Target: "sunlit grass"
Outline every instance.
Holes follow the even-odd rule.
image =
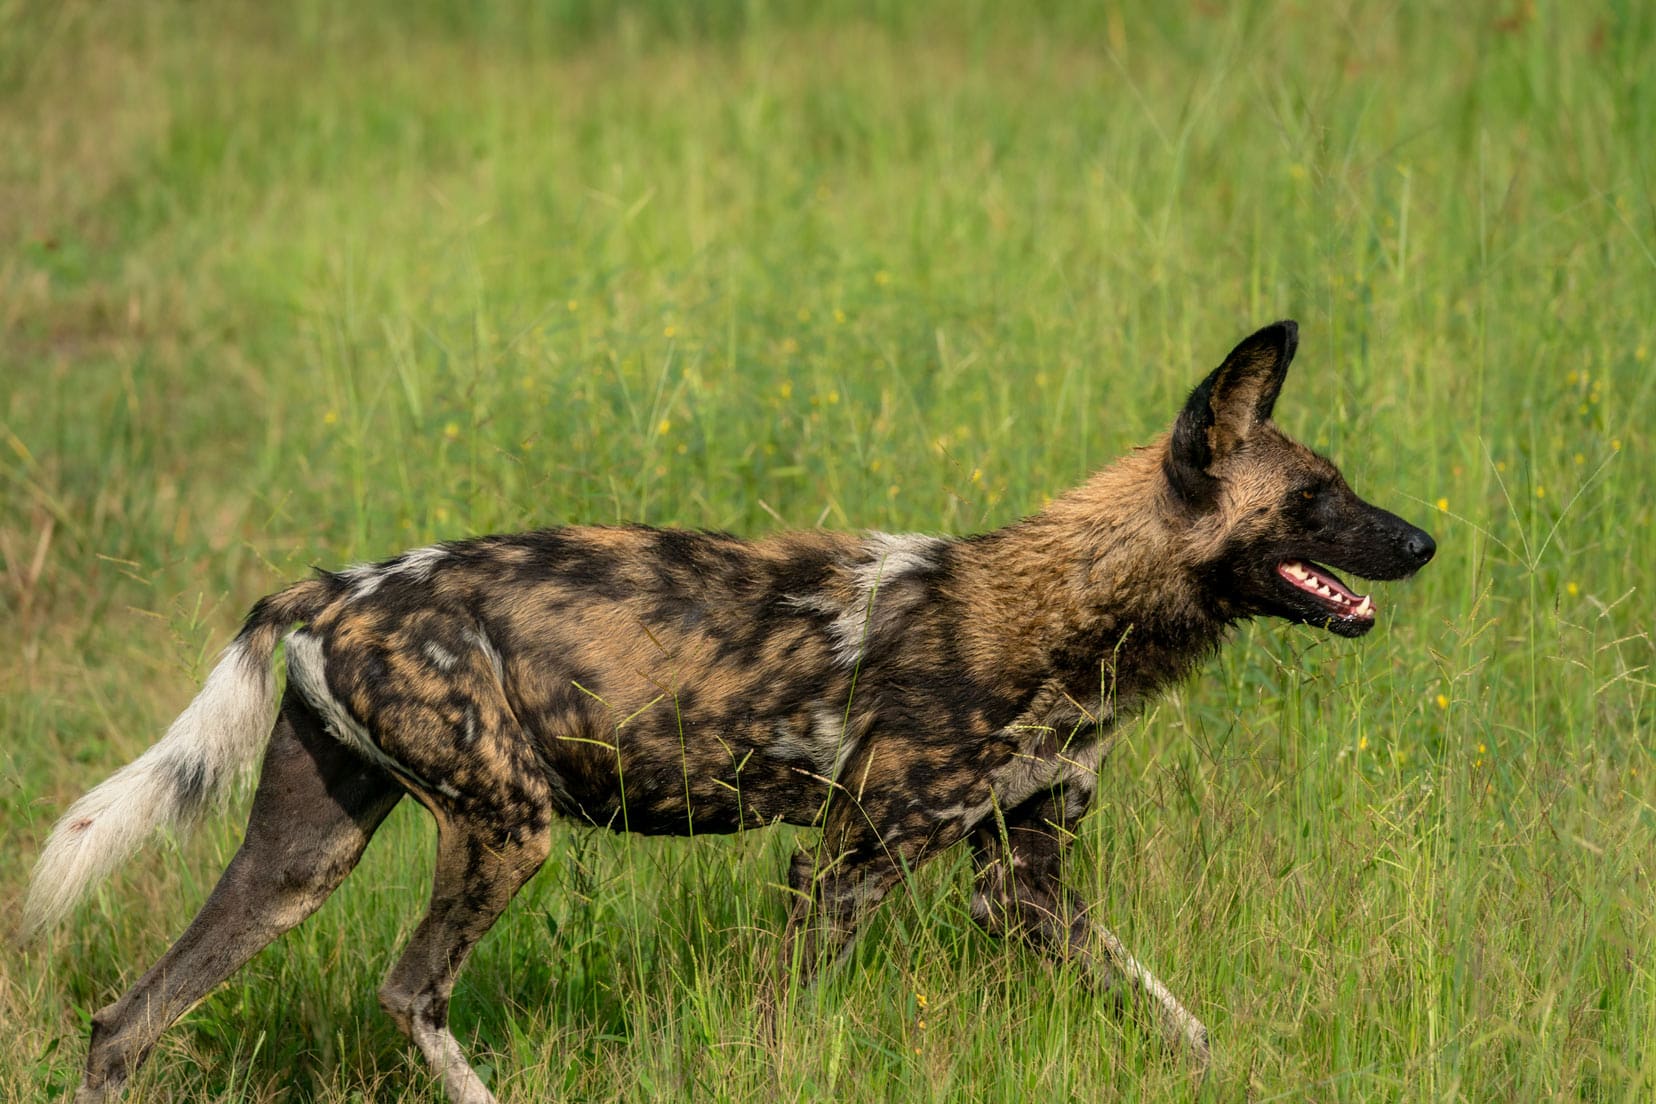
[[[1304,344],[1277,413],[1287,429],[1338,459],[1355,488],[1434,532],[1440,557],[1415,583],[1380,587],[1381,626],[1358,644],[1276,624],[1248,627],[1199,678],[1124,731],[1074,862],[1102,916],[1211,1026],[1219,1062],[1210,1099],[1642,1100],[1656,1083],[1656,756],[1652,756],[1652,293],[1656,283],[1656,25],[1639,6],[1515,5],[1510,11],[1361,5],[1029,10],[999,5],[587,5],[12,6],[0,50],[0,625],[13,646],[0,670],[0,886],[14,899],[56,811],[159,734],[253,599],[308,570],[476,532],[572,521],[640,520],[760,533],[786,525],[966,532],[1010,521],[1167,425],[1186,391],[1242,333],[1279,316],[1300,319]],[[775,1052],[757,1046],[754,973],[781,928],[787,831],[684,842],[570,832],[461,977],[453,1020],[503,1099],[1190,1099],[1196,1091],[1144,1032],[1111,1016],[1069,976],[982,935],[966,916],[964,856],[941,858],[883,908],[848,964],[791,1014]],[[372,995],[424,905],[433,843],[425,815],[402,808],[324,912],[260,957],[163,1039],[137,1087],[145,1100],[440,1098]],[[0,1099],[37,1099],[75,1084],[89,1014],[130,984],[189,920],[237,842],[240,812],[138,859],[50,943],[0,956]]]

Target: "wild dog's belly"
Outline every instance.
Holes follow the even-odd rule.
[[[1030,703],[1034,707],[988,738],[974,739],[947,724],[921,730],[906,726],[882,726],[870,716],[857,720],[821,701],[791,714],[736,723],[679,715],[669,724],[632,719],[615,732],[571,738],[545,733],[537,738],[562,813],[612,830],[664,834],[722,833],[779,823],[818,825],[827,805],[865,742],[882,750],[872,777],[863,765],[851,767],[861,786],[900,786],[900,804],[925,820],[963,820],[973,825],[997,808],[1012,808],[1038,792],[1064,787],[1068,814],[1078,815],[1090,798],[1097,769],[1109,749],[1108,720],[1055,692]],[[939,765],[935,771],[915,771],[928,761]],[[870,796],[870,809],[884,804]]]
[[[738,721],[678,715],[655,717],[651,709],[606,732],[591,725],[578,732],[555,729],[533,733],[538,753],[553,786],[554,800],[563,814],[599,827],[653,834],[723,833],[781,822],[805,826],[817,823],[831,790],[831,782],[855,746],[837,713],[815,705],[792,713]]]

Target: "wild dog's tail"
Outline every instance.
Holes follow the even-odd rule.
[[[32,936],[58,923],[90,888],[131,857],[157,829],[188,824],[254,769],[268,741],[275,695],[272,661],[277,642],[288,625],[311,618],[325,606],[332,591],[320,578],[299,583],[257,602],[235,640],[225,650],[199,693],[157,743],[73,804],[57,823],[36,864],[24,908],[23,933]]]

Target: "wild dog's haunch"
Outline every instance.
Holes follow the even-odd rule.
[[[352,869],[379,823],[405,792],[431,810],[439,829],[432,904],[379,995],[461,1104],[493,1100],[446,1026],[449,995],[464,957],[551,853],[555,816],[618,830],[683,834],[787,823],[822,827],[821,843],[796,855],[788,875],[795,899],[778,961],[808,977],[908,869],[966,839],[977,867],[971,914],[990,931],[1017,935],[1134,993],[1175,1043],[1206,1064],[1206,1028],[1062,887],[1062,849],[1088,807],[1111,726],[1205,659],[1235,622],[1266,614],[1356,637],[1374,626],[1374,603],[1333,576],[1330,566],[1376,580],[1407,577],[1434,555],[1429,535],[1356,497],[1331,463],[1287,438],[1269,419],[1298,337],[1288,321],[1249,336],[1196,388],[1171,431],[1014,526],[969,538],[802,532],[749,541],[721,534],[633,527],[557,529],[449,543],[299,583],[259,602],[196,699],[159,743],[72,806],[45,846],[26,907],[30,930],[57,922],[92,883],[132,853],[157,826],[187,820],[264,753],[246,840],[188,931],[124,997],[95,1014],[81,1102],[113,1098],[167,1026],[267,943],[311,914]],[[277,712],[271,658],[286,631],[288,688]]]

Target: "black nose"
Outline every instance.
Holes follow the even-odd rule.
[[[1432,559],[1436,550],[1435,542],[1431,536],[1423,531],[1416,529],[1406,538],[1404,547],[1407,554],[1422,566]]]

